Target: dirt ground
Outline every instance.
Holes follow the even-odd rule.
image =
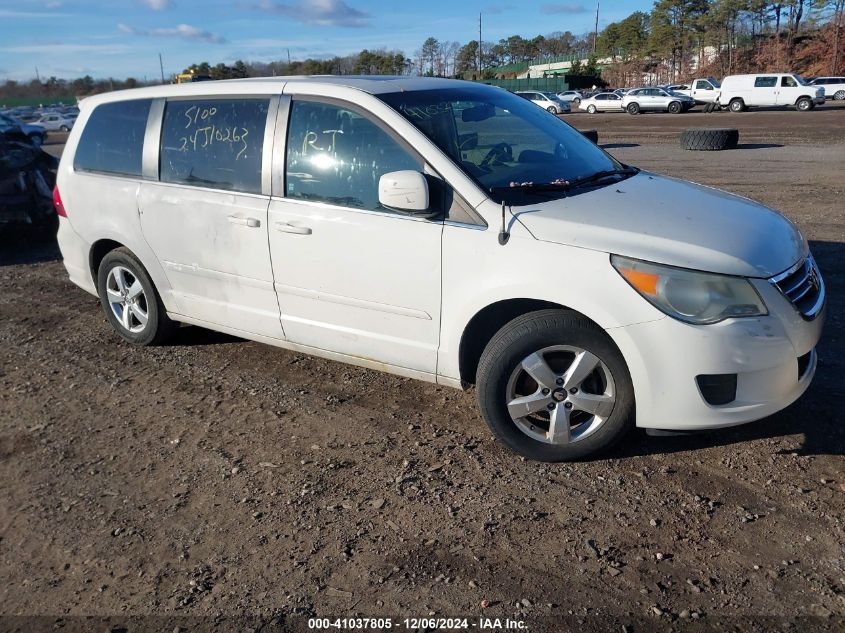
[[[828,287],[829,307],[816,380],[804,398],[779,415],[733,430],[683,437],[649,437],[637,430],[609,458],[552,466],[520,460],[495,442],[476,411],[474,395],[296,354],[194,328],[184,328],[171,346],[138,350],[117,340],[94,299],[68,282],[54,244],[6,235],[0,247],[0,615],[0,630],[141,630],[278,630],[305,626],[297,616],[447,616],[516,618],[536,630],[845,630],[845,420],[841,405],[845,392],[845,107],[827,105],[812,112],[778,111],[680,115],[574,114],[565,118],[577,127],[598,129],[602,146],[627,163],[723,188],[767,203],[794,219],[809,238]],[[680,129],[700,126],[740,128],[740,149],[713,153],[681,151],[676,144]],[[42,621],[8,617],[46,615]]]

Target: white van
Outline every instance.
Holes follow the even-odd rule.
[[[825,89],[810,85],[797,74],[766,73],[762,74],[732,75],[723,79],[717,103],[733,112],[741,112],[750,107],[785,106],[794,106],[800,111],[808,111],[825,102]]]
[[[529,458],[553,461],[581,458],[613,444],[629,427],[686,430],[726,427],[765,417],[789,405],[806,390],[816,370],[816,347],[824,321],[825,289],[805,239],[785,217],[748,199],[623,165],[564,122],[507,91],[475,83],[429,78],[347,76],[216,81],[115,92],[86,98],[62,156],[54,198],[60,218],[59,243],[71,281],[97,297],[109,322],[124,340],[140,345],[161,343],[185,322],[268,344],[458,388],[476,385],[480,411],[498,439]]]

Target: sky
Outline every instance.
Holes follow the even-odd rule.
[[[291,59],[320,58],[353,53],[365,48],[389,48],[412,55],[427,37],[463,43],[478,36],[478,14],[482,14],[483,39],[491,42],[515,33],[526,37],[568,30],[580,35],[594,29],[596,0],[427,0],[420,2],[401,0],[0,0],[0,79],[28,80],[34,78],[37,70],[41,77],[74,78],[88,74],[96,78],[134,78],[154,80],[160,76],[159,56],[161,52],[166,78],[195,62],[232,63],[236,60],[267,61],[286,59],[289,49]],[[650,10],[651,0],[602,0],[599,13],[599,27],[621,19],[636,10]]]

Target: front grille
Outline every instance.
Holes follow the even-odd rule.
[[[816,264],[812,256],[808,257],[789,270],[771,279],[781,292],[793,305],[805,319],[812,320],[818,315],[824,305],[825,297],[825,291],[824,284]]]

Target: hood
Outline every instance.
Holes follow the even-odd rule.
[[[754,201],[715,189],[677,179],[642,172],[624,181],[533,206],[520,207],[514,214],[537,239],[616,254],[663,264],[710,272],[750,277],[770,277],[784,271],[808,253],[808,245],[795,225],[778,213]]]

